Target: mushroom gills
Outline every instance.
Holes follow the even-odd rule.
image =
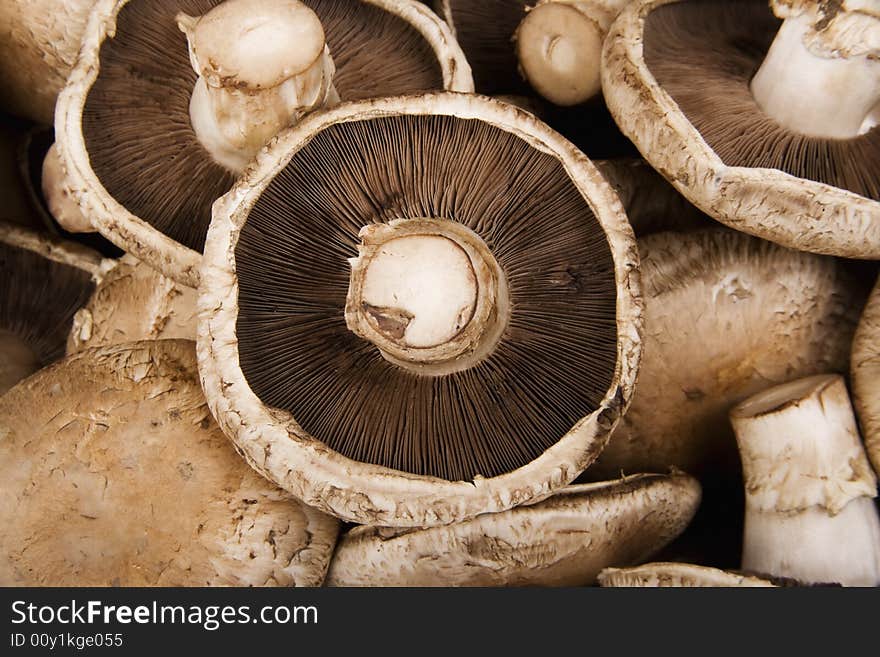
[[[131,0],[121,8],[116,19],[115,36],[100,45],[100,71],[85,100],[82,112],[82,132],[91,168],[105,190],[127,210],[177,242],[201,253],[211,216],[211,204],[231,188],[236,174],[213,158],[199,140],[192,125],[190,109],[197,76],[190,61],[186,37],[177,26],[178,13],[201,17],[222,3],[217,0]],[[430,44],[409,22],[377,5],[353,0],[308,0],[304,3],[319,16],[336,69],[332,84],[342,99],[351,100],[443,88],[443,73]],[[226,162],[236,169],[242,162]]]
[[[874,128],[846,139],[810,136],[783,126],[760,108],[750,88],[752,77],[763,61],[781,24],[763,0],[686,0],[655,7],[644,20],[644,56],[648,69],[726,166],[778,169],[794,176],[845,189],[870,199],[880,200],[880,129]]]
[[[241,368],[251,389],[263,403],[290,412],[304,431],[353,460],[455,481],[507,473],[536,459],[602,403],[617,360],[616,283],[608,242],[591,208],[555,158],[539,152],[522,139],[485,122],[445,116],[396,116],[339,123],[314,136],[272,181],[251,210],[235,247],[240,311],[236,324]],[[359,252],[362,228],[428,217],[478,236],[504,275],[511,317],[483,334],[493,348],[466,365],[428,376],[388,361],[374,344],[350,331],[344,319],[351,275],[349,260]],[[370,158],[343,154],[371,153]]]

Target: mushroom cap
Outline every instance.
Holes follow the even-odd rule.
[[[22,227],[0,223],[0,331],[4,336],[0,357],[0,370],[5,371],[0,388],[0,395],[19,379],[63,356],[67,337],[75,312],[85,303],[95,287],[95,282],[111,264],[96,253],[78,244],[56,240]]]
[[[0,579],[4,585],[103,586],[268,585],[321,585],[338,532],[338,521],[303,505],[256,474],[240,459],[209,415],[198,380],[193,342],[175,341],[145,342],[98,348],[78,353],[24,381],[0,399],[0,483],[5,501],[0,514]]]
[[[526,111],[484,97],[447,93],[349,103],[314,115],[278,137],[231,193],[218,201],[206,246],[200,292],[199,357],[204,386],[213,414],[256,469],[309,504],[353,522],[403,527],[444,524],[540,499],[569,483],[594,460],[629,399],[639,360],[640,305],[635,242],[617,196],[582,153]],[[513,298],[507,335],[513,346],[483,367],[443,377],[421,377],[390,364],[342,323],[349,274],[347,259],[357,254],[358,232],[364,224],[419,217],[451,218],[482,234],[499,254]],[[351,452],[349,438],[370,458],[388,457],[401,466],[372,465]],[[534,438],[519,452],[504,451],[521,436]],[[360,153],[348,166],[338,150],[344,148]],[[528,257],[541,259],[541,276],[528,267]],[[367,169],[371,147],[377,149],[375,172]],[[388,419],[369,421],[376,408],[384,408]],[[447,419],[447,410],[464,419],[460,426]],[[492,458],[458,467],[458,459]],[[544,297],[515,296],[527,288]],[[502,469],[492,473],[468,471],[473,467]],[[557,346],[562,330],[573,342]]]
[[[598,573],[607,566],[637,563],[653,554],[685,529],[700,501],[700,486],[694,478],[680,473],[669,475],[637,475],[616,481],[568,486],[544,501],[503,512],[480,515],[470,520],[442,527],[406,530],[361,526],[353,529],[340,539],[329,569],[326,584],[330,586],[577,586],[594,584]]]
[[[880,279],[878,279],[861,316],[852,345],[851,372],[853,396],[853,402],[859,421],[866,451],[875,471],[880,473]]]
[[[67,345],[68,354],[88,348],[145,340],[166,339],[183,339],[195,341],[197,320],[197,293],[195,289],[180,285],[130,255],[124,255],[102,278],[88,302],[75,313]]]
[[[836,259],[795,251],[722,228],[686,233],[659,233],[639,239],[646,324],[643,360],[632,404],[602,454],[586,474],[600,477],[622,472],[656,471],[673,465],[700,476],[707,473],[736,475],[740,458],[727,414],[736,403],[772,385],[812,374],[847,370],[850,346],[863,298],[856,283]]]
[[[91,14],[80,58],[59,98],[55,125],[59,151],[67,174],[67,185],[96,229],[110,241],[181,284],[197,288],[199,262],[213,201],[231,188],[235,176],[214,161],[198,141],[190,122],[189,105],[196,77],[190,63],[186,38],[174,20],[179,12],[201,16],[221,0],[98,0]],[[320,17],[336,71],[333,83],[343,100],[440,89],[473,91],[470,68],[448,27],[424,5],[408,0],[308,0],[304,3]]]
[[[875,152],[880,152],[880,128],[846,141],[796,137],[768,118],[755,104],[748,83],[770,45],[779,23],[764,0],[695,3],[690,0],[644,0],[631,3],[614,23],[604,45],[602,73],[605,100],[620,127],[650,163],[696,206],[730,227],[795,249],[852,258],[880,259],[880,189]]]
[[[56,98],[75,62],[90,10],[96,0],[4,0],[0,5],[0,87],[4,90],[2,104],[5,109],[16,115],[45,124],[52,124]]]
[[[597,576],[601,587],[773,587],[778,586],[769,580],[754,576],[693,564],[666,562],[656,562],[629,568],[606,568]]]

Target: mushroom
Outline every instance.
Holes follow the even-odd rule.
[[[198,336],[200,371],[211,409],[223,428],[259,471],[307,503],[354,522],[402,527],[444,524],[538,500],[568,484],[595,459],[629,399],[638,363],[641,325],[635,241],[617,196],[583,154],[530,114],[508,104],[469,94],[431,94],[351,103],[310,116],[278,138],[236,187],[216,204],[203,262]]]
[[[605,568],[598,574],[598,582],[603,587],[774,587],[778,585],[772,581],[761,577],[692,564],[669,562],[656,562],[628,568]]]
[[[52,124],[56,98],[75,62],[91,8],[97,0],[4,0],[0,6],[0,88],[4,90],[2,104],[5,109],[19,116],[45,124]]]
[[[695,2],[691,0],[643,0],[630,4],[617,18],[604,45],[602,75],[604,98],[622,131],[634,142],[646,159],[692,202],[721,223],[795,249],[853,258],[880,259],[880,131],[875,126],[880,99],[880,5],[875,0],[827,2],[799,0],[773,0],[771,12],[765,0]]]
[[[851,373],[854,404],[860,423],[868,456],[876,472],[880,472],[880,386],[878,382],[880,378],[880,277],[865,307],[854,338],[852,350]]]
[[[307,113],[338,101],[447,88],[459,91],[473,91],[469,66],[449,30],[429,9],[411,0],[225,0],[100,0],[93,11],[79,60],[59,98],[56,125],[60,179],[48,177],[47,188],[71,192],[81,215],[73,227],[91,226],[120,247],[181,284],[197,287],[199,261],[213,201],[229,189],[244,167],[276,131]]]
[[[615,481],[565,487],[548,500],[499,513],[480,515],[468,521],[427,529],[393,529],[363,526],[354,528],[340,539],[329,568],[327,586],[576,586],[593,584],[600,570],[610,564],[621,565],[641,562],[683,531],[699,504],[700,488],[696,480],[682,473],[667,475],[637,475]]]
[[[754,395],[731,410],[730,416],[742,457],[746,496],[746,510],[742,565],[744,569],[792,578],[806,583],[835,582],[850,586],[880,586],[880,520],[872,498],[877,496],[877,482],[860,440],[845,383],[841,375],[818,375],[785,383]]]
[[[603,478],[618,472],[656,471],[673,465],[698,475],[736,473],[738,460],[736,443],[728,421],[728,410],[745,398],[775,384],[821,372],[847,371],[850,347],[863,298],[857,284],[841,263],[831,258],[794,251],[723,228],[682,233],[657,233],[639,239],[646,326],[643,360],[632,404],[602,454],[586,474]]]
[[[180,285],[127,254],[104,275],[88,302],[75,313],[66,351],[70,353],[93,347],[145,340],[181,338],[194,341],[196,336],[197,312],[197,293],[194,289]]]
[[[490,95],[512,95],[547,99],[540,117],[572,141],[591,158],[608,158],[637,155],[631,143],[622,136],[597,91],[602,39],[615,14],[627,0],[487,0],[436,0],[437,10],[451,27],[472,67],[476,91]]]
[[[22,227],[0,223],[0,395],[16,383],[42,367],[62,357],[74,314],[88,299],[100,277],[110,264],[94,251],[73,243],[61,242]]]
[[[86,350],[38,373],[0,398],[0,483],[4,500],[0,514],[0,581],[5,586],[100,586],[321,585],[338,533],[338,521],[303,505],[256,474],[235,452],[210,416],[199,383],[193,342],[172,340],[134,343]]]

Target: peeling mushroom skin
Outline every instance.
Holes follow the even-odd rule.
[[[880,280],[878,280],[864,310],[857,329],[853,343],[851,370],[854,406],[857,412],[867,453],[875,471],[880,473]]]
[[[55,129],[67,184],[90,223],[109,240],[183,285],[198,287],[198,265],[213,201],[229,190],[240,172],[274,133],[311,111],[340,101],[441,89],[473,91],[469,66],[447,27],[430,10],[410,0],[169,0],[98,0],[83,45],[82,55],[59,99]],[[261,48],[246,47],[255,30],[235,31],[217,27],[222,18],[236,25],[262,26]],[[281,20],[291,12],[312,17],[308,33],[293,38],[304,22]],[[255,65],[255,56],[278,56],[283,65]],[[260,23],[258,17],[268,11],[274,18]],[[240,37],[228,44],[230,33]],[[310,61],[315,47],[320,56]]]
[[[168,339],[180,339],[195,340],[197,319],[197,290],[177,284],[128,254],[105,274],[86,305],[75,313],[67,345],[67,354],[89,348],[143,340]]]
[[[848,9],[848,3],[802,3],[814,18],[787,18],[785,30],[765,0],[706,1],[682,0],[642,0],[627,7],[615,22],[603,50],[603,94],[622,132],[632,140],[646,159],[699,208],[728,226],[795,249],[852,258],[880,259],[880,129],[872,127],[875,101],[855,99],[860,92],[880,94],[880,72],[872,50],[880,19],[870,13]],[[849,121],[860,126],[819,130],[811,111],[829,103],[841,102],[854,112],[860,104],[868,115]],[[775,90],[796,89],[801,98],[777,102],[761,90],[771,87]],[[827,80],[845,80],[847,92],[823,93],[821,78],[828,67]],[[796,108],[806,101],[811,107],[794,113],[810,125],[792,122],[774,106]],[[818,32],[815,40],[788,37],[795,22]],[[781,54],[793,44],[811,51],[805,55]],[[825,107],[819,114],[844,117],[845,110]],[[794,67],[807,56],[819,58],[808,66]],[[832,18],[821,13],[833,6],[841,10]],[[775,72],[781,65],[793,67],[784,74]],[[766,73],[752,79],[760,68]],[[811,93],[821,98],[810,103]]]
[[[812,583],[833,582],[849,586],[880,586],[880,517],[872,499],[877,496],[877,480],[868,461],[860,439],[845,382],[840,375],[817,375],[770,388],[737,405],[729,414],[742,456],[746,500],[742,568]]]
[[[683,531],[699,504],[700,485],[686,474],[665,475],[638,475],[617,481],[567,487],[543,502],[495,514],[485,514],[468,521],[431,529],[398,530],[372,527],[357,527],[341,538],[330,567],[326,584],[332,586],[580,586],[594,584],[599,571],[608,565],[627,565],[644,560]]]
[[[513,106],[472,94],[434,94],[351,103],[311,116],[273,142],[267,154],[215,208],[202,275],[199,334],[200,371],[215,418],[261,472],[308,503],[355,523],[404,527],[444,524],[542,498],[572,481],[595,458],[628,399],[639,355],[640,307],[635,243],[618,197],[581,152],[529,114]],[[457,262],[456,295],[443,282],[450,273],[445,261]]]
[[[689,233],[658,233],[639,239],[647,330],[638,384],[632,404],[597,461],[585,474],[591,478],[677,466],[700,477],[708,474],[729,476],[738,471],[736,444],[726,416],[732,406],[768,386],[826,371],[847,372],[851,342],[863,300],[855,281],[835,259],[790,250],[734,231],[719,228]]]
[[[0,224],[0,394],[31,373],[63,356],[67,336],[75,312],[85,304],[95,287],[95,282],[107,266],[99,255],[81,246],[57,241],[23,228]]]
[[[56,98],[76,60],[81,39],[86,27],[90,9],[96,4],[96,0],[4,0],[0,8],[0,86],[4,91],[2,102],[4,109],[19,116],[44,124],[52,124]]]
[[[627,568],[606,568],[597,576],[601,587],[686,587],[690,588],[697,587],[776,587],[773,582],[764,578],[697,565],[681,563],[658,562]]]
[[[300,504],[259,476],[237,455],[210,416],[198,381],[193,343],[185,341],[156,341],[93,349],[76,354],[19,384],[0,400],[0,477],[5,501],[0,512],[0,582],[7,586],[187,586],[236,585],[318,586],[322,583],[337,535],[338,521]]]

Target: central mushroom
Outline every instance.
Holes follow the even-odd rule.
[[[271,144],[268,154],[216,206],[205,254],[200,293],[200,367],[209,401],[221,425],[260,471],[310,504],[355,522],[402,527],[442,524],[536,500],[569,483],[594,460],[629,399],[640,351],[640,315],[634,238],[618,198],[593,165],[579,151],[531,115],[512,106],[476,96],[441,94],[347,104],[309,117]]]

